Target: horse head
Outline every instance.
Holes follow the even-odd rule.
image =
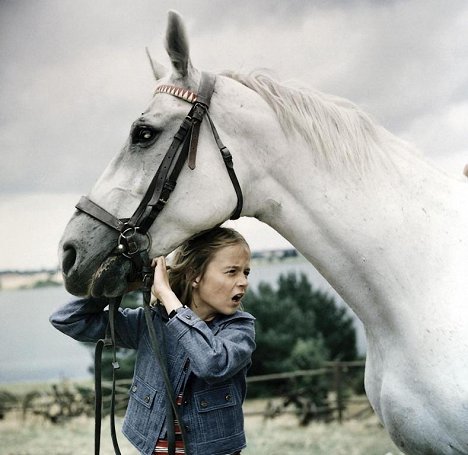
[[[108,165],[85,200],[87,206],[97,206],[102,214],[107,212],[114,220],[129,219],[137,210],[181,127],[200,88],[202,73],[191,65],[187,35],[181,18],[175,12],[169,12],[165,46],[173,68],[168,71],[160,64],[151,62],[156,81],[156,90],[148,107],[132,124],[127,142]],[[150,256],[164,255],[195,234],[215,226],[229,219],[239,201],[240,187],[234,188],[226,167],[229,163],[224,162],[215,136],[211,133],[210,122],[205,116],[200,128],[196,161],[189,166],[184,162],[168,203],[144,234],[152,241],[141,240],[146,246],[151,242]],[[115,248],[121,244],[121,233],[102,222],[102,216],[90,216],[83,204],[68,223],[60,244],[62,270],[67,290],[75,295],[114,296],[122,293],[132,272],[132,263]],[[258,166],[251,166],[247,154],[249,146],[240,138],[254,136],[255,126],[259,121],[254,108],[248,109],[258,97],[251,90],[227,77],[216,76],[211,99],[210,116],[218,126],[219,134],[232,152],[244,198],[243,213],[249,210],[249,193],[246,183],[252,179]]]

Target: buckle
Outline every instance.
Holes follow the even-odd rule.
[[[233,163],[232,156],[229,150],[226,146],[223,146],[220,150],[222,157],[227,167],[233,167]]]
[[[196,121],[201,122],[207,110],[207,108],[204,104],[197,102],[194,106],[192,114],[192,118]]]
[[[138,227],[132,227],[127,225],[125,229],[119,234],[117,249],[119,253],[126,257],[130,259],[135,255],[144,251],[149,251],[151,248],[151,238],[148,233],[141,234]],[[146,244],[140,244],[139,240],[144,237],[146,237]]]

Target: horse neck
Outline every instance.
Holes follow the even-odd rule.
[[[389,166],[372,166],[365,172],[326,168],[317,165],[310,150],[296,147],[294,156],[288,151],[284,152],[284,165],[278,165],[279,158],[258,194],[264,201],[262,210],[258,211],[258,218],[271,226],[292,243],[322,274],[353,309],[364,323],[381,323],[384,317],[386,324],[401,317],[401,311],[419,312],[425,306],[449,299],[452,305],[462,301],[461,293],[468,293],[466,278],[461,278],[460,267],[468,268],[468,253],[465,239],[468,227],[467,206],[468,198],[467,185],[449,178],[415,155],[401,150],[393,155]],[[444,275],[454,280],[450,287],[444,281]]]

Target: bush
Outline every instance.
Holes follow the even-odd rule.
[[[352,319],[343,308],[338,307],[333,298],[318,290],[314,290],[304,274],[298,275],[291,273],[279,277],[276,289],[262,282],[256,291],[249,291],[244,308],[256,317],[256,336],[257,348],[253,355],[253,363],[249,372],[251,376],[293,371],[319,369],[326,361],[353,360],[357,359],[356,335]],[[281,380],[265,383],[253,383],[249,385],[249,396],[285,396],[285,402],[295,403],[298,408],[309,407],[308,415],[312,408],[327,407],[327,398],[333,383],[327,375],[301,377],[288,381]],[[308,400],[305,405],[304,396]]]

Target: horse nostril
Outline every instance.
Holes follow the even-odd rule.
[[[75,263],[77,255],[76,250],[73,246],[66,246],[68,247],[64,247],[64,249],[62,257],[62,271],[64,275],[68,275],[69,272],[73,267]]]

